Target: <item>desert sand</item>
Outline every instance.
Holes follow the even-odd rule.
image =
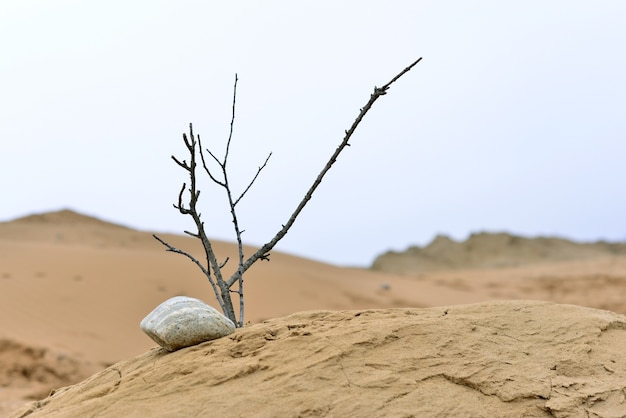
[[[622,352],[626,342],[626,292],[626,256],[614,246],[603,252],[593,246],[593,254],[552,257],[519,250],[513,262],[493,262],[493,246],[472,246],[472,264],[413,270],[393,270],[400,262],[376,265],[376,269],[343,268],[273,251],[270,262],[258,262],[246,275],[246,320],[249,325],[226,338],[165,355],[138,327],[142,318],[161,302],[175,295],[193,296],[215,306],[210,286],[196,266],[183,256],[166,252],[151,234],[108,223],[67,210],[0,223],[0,416],[202,416],[207,410],[222,416],[370,416],[561,416],[626,416],[626,366]],[[200,244],[191,237],[163,234],[162,238],[201,257]],[[214,242],[220,259],[236,253],[233,243]],[[570,243],[556,243],[560,253],[569,253]],[[458,245],[452,243],[448,253],[458,252]],[[447,253],[440,240],[437,251]]]

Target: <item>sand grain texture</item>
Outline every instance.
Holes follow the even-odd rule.
[[[484,416],[495,417],[592,416],[605,417],[626,415],[626,317],[605,311],[543,302],[509,301],[423,309],[405,309],[303,312],[240,329],[233,335],[168,354],[159,348],[116,364],[77,385],[62,389],[49,398],[25,406],[14,414],[14,418],[56,417],[225,416],[239,417],[366,416],[406,417],[411,416]]]

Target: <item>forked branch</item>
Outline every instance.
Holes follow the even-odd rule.
[[[342,141],[330,158],[309,189],[289,219],[272,239],[246,260],[243,266],[243,273],[255,262],[260,258],[264,259],[268,259],[269,253],[274,247],[287,233],[297,218],[308,202],[328,171],[336,161],[339,155],[347,145],[349,147],[349,141],[358,126],[364,117],[379,97],[386,94],[391,85],[423,59],[420,57],[394,77],[382,87],[374,87],[374,91],[365,105],[360,111],[357,117],[351,126],[349,130],[345,131],[345,135]],[[232,286],[234,279],[231,277],[227,283]]]
[[[234,128],[236,104],[236,95],[238,78],[235,74],[230,130],[223,159],[221,161],[211,150],[205,149],[217,164],[221,172],[219,178],[210,170],[205,159],[200,138],[194,136],[191,123],[189,138],[183,133],[183,139],[190,155],[190,162],[179,160],[172,155],[173,160],[189,174],[190,182],[189,189],[185,182],[178,196],[178,204],[173,205],[182,214],[191,216],[197,228],[197,233],[185,232],[190,235],[201,240],[206,256],[206,266],[188,253],[174,247],[155,235],[153,236],[166,247],[168,251],[183,254],[198,266],[207,277],[225,315],[239,327],[244,326],[244,307],[243,274],[258,260],[269,260],[270,252],[287,233],[306,205],[311,199],[313,194],[342,151],[349,145],[349,141],[364,117],[379,97],[386,94],[391,85],[415,66],[423,58],[419,58],[395,76],[387,83],[381,87],[375,87],[368,101],[359,113],[349,129],[345,131],[343,139],[304,196],[288,220],[270,241],[265,244],[247,259],[244,258],[242,235],[235,207],[247,193],[267,164],[272,153],[270,153],[245,189],[234,199],[228,176],[227,165]],[[196,186],[196,153],[199,153],[203,168],[212,181],[225,190],[229,205],[238,246],[238,268],[228,280],[224,280],[221,271],[228,259],[222,263],[218,262],[197,210],[197,204],[200,193]],[[238,321],[235,315],[230,288],[238,282],[238,291],[240,312]],[[183,206],[183,197],[186,190],[189,195],[188,207]]]

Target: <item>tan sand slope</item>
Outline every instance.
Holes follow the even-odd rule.
[[[139,355],[155,345],[138,327],[140,320],[163,300],[176,295],[189,295],[215,305],[210,286],[197,268],[183,256],[169,253],[147,233],[108,223],[70,211],[59,211],[0,223],[0,339],[7,342],[0,351],[0,416],[4,416],[25,402],[45,396],[53,388],[77,382],[93,373],[121,360]],[[246,320],[254,323],[304,310],[443,306],[506,299],[538,299],[605,309],[626,314],[626,257],[614,254],[569,261],[546,261],[513,267],[457,269],[414,274],[397,274],[354,268],[342,268],[273,251],[270,263],[258,262],[246,275]],[[167,234],[162,237],[201,258],[202,250],[194,238]],[[221,259],[236,255],[234,244],[215,241],[214,245]],[[64,376],[60,381],[48,377],[42,381],[31,371],[42,367],[42,361],[50,376]],[[23,370],[22,378],[15,379],[15,370]],[[67,374],[69,363],[78,370]],[[45,354],[30,356],[26,352]],[[246,247],[248,255],[254,249]]]
[[[545,262],[583,260],[609,256],[626,255],[626,243],[609,243],[605,242],[587,243],[578,243],[558,238],[527,238],[504,233],[478,233],[471,235],[465,242],[458,242],[442,235],[437,236],[430,244],[424,247],[413,246],[402,252],[388,252],[377,257],[372,266],[373,270],[410,274],[455,269],[505,267],[513,267]]]
[[[0,224],[0,338],[34,352],[44,350],[48,357],[60,356],[81,365],[79,372],[69,376],[67,380],[39,380],[27,370],[39,367],[37,358],[22,356],[4,344],[0,350],[0,416],[6,416],[8,412],[27,401],[47,395],[53,388],[76,382],[98,370],[123,359],[138,355],[154,346],[154,342],[140,331],[139,322],[157,305],[172,296],[185,295],[196,297],[216,306],[210,286],[197,267],[183,256],[166,252],[150,233],[137,231],[66,210],[36,215]],[[404,285],[391,290],[381,290],[381,284],[389,282],[388,275],[356,269],[346,269],[272,251],[271,262],[256,263],[246,275],[247,320],[254,322],[307,309],[340,309],[400,306],[413,305],[402,292],[412,284],[405,278],[398,278]],[[198,241],[189,237],[164,234],[163,238],[201,259],[202,251]],[[215,241],[213,245],[221,259],[236,256],[236,246],[230,243]],[[17,367],[24,369],[24,377],[30,379],[31,386],[7,371]],[[66,366],[49,361],[46,365],[53,373],[63,374]],[[247,246],[248,255],[254,250]]]
[[[138,325],[142,318],[164,300],[177,295],[189,295],[215,305],[214,296],[207,280],[193,263],[181,255],[170,253],[147,232],[141,232],[104,222],[69,211],[32,216],[0,225],[0,333],[35,346],[49,346],[72,355],[76,352],[86,360],[110,363],[141,353],[155,344],[140,331]],[[346,269],[272,251],[271,262],[259,262],[248,271],[245,284],[247,320],[254,322],[307,309],[340,309],[410,305],[400,290],[382,291],[381,284],[388,281],[388,275],[356,269]],[[198,241],[191,237],[163,234],[164,239],[202,259],[202,250]],[[237,257],[235,244],[213,241],[214,247],[220,259]],[[236,266],[232,262],[227,265],[227,273]],[[249,255],[254,249],[246,246]]]
[[[167,416],[290,417],[314,416],[353,417],[385,416],[392,417],[424,416],[547,417],[593,416],[604,417],[626,416],[626,316],[575,306],[539,302],[515,301],[420,309],[303,312],[247,327],[228,337],[167,354],[159,348],[116,364],[78,384],[58,391],[52,397],[22,407],[11,417],[163,417]]]

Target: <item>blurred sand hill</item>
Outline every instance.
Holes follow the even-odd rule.
[[[402,252],[389,251],[377,257],[372,266],[372,270],[410,274],[455,269],[517,267],[541,263],[589,260],[607,256],[626,256],[626,243],[612,243],[601,241],[593,243],[578,243],[563,239],[546,237],[527,238],[504,233],[475,233],[463,242],[457,242],[444,235],[438,235],[431,243],[424,247],[413,246]]]
[[[141,319],[161,302],[175,295],[194,296],[215,306],[211,287],[196,266],[183,256],[168,252],[148,233],[105,222],[67,210],[30,216],[0,224],[0,416],[4,416],[29,400],[44,398],[53,388],[74,383],[121,360],[144,356],[155,344],[141,332],[138,325]],[[385,254],[377,259],[373,269],[343,268],[273,251],[270,262],[258,262],[246,275],[246,320],[261,328],[249,327],[272,341],[272,328],[264,329],[262,321],[274,318],[279,322],[288,315],[307,310],[355,310],[434,307],[501,300],[528,299],[566,303],[626,313],[626,258],[623,244],[577,244],[553,238],[528,239],[501,234],[476,234],[462,244],[440,237],[425,249],[413,248],[402,254]],[[196,239],[181,235],[161,234],[162,238],[202,259],[202,250]],[[214,246],[220,260],[237,253],[233,243],[215,241]],[[340,326],[335,334],[320,336],[319,344],[333,344],[344,337]],[[311,319],[303,315],[304,327],[323,324],[325,320],[312,314]],[[515,312],[515,304],[502,304],[498,315],[506,319],[507,311]],[[306,344],[305,332],[294,341]],[[312,380],[327,383],[322,375]],[[581,317],[594,316],[584,309]],[[255,248],[246,247],[249,255]]]

